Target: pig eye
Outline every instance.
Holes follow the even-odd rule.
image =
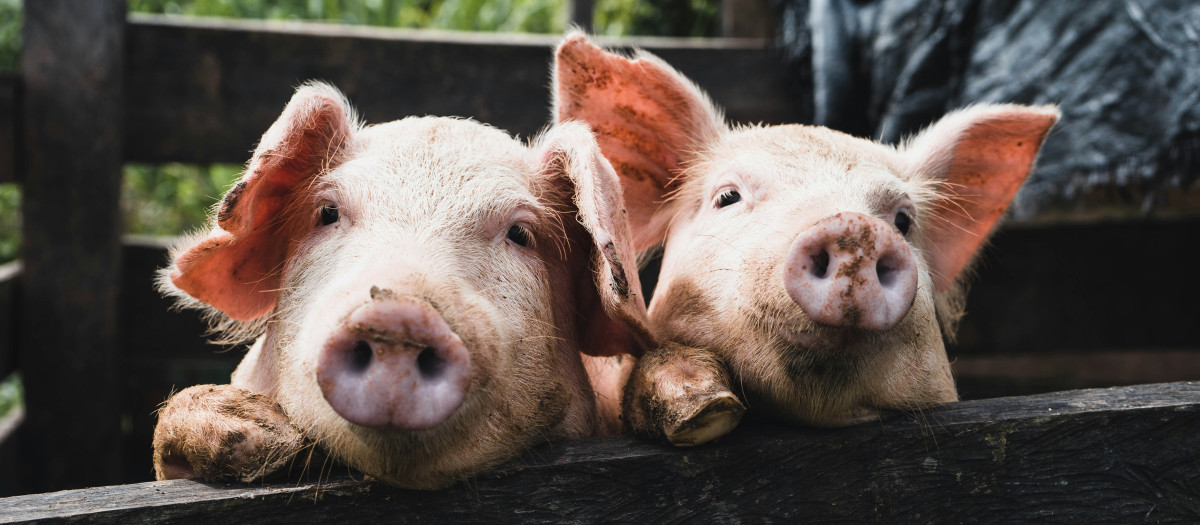
[[[715,201],[716,208],[722,208],[741,201],[741,197],[739,192],[733,189],[729,189],[721,192],[717,197]]]
[[[906,236],[908,233],[911,226],[911,218],[905,211],[901,211],[896,214],[894,221],[894,224],[901,234]]]
[[[320,213],[320,220],[322,225],[325,226],[330,225],[338,221],[339,217],[339,211],[337,206],[329,204],[322,206]]]
[[[527,228],[518,224],[514,224],[508,229],[506,238],[515,244],[526,248],[532,240],[532,234]]]

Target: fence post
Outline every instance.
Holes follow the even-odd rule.
[[[594,32],[594,22],[595,0],[568,0],[570,23],[577,26],[590,34]]]
[[[120,482],[120,389],[114,373],[119,360],[116,299],[118,290],[122,151],[125,0],[33,0],[24,2],[24,44],[22,52],[25,167],[23,210],[24,243],[20,301],[19,363],[26,394],[26,416],[19,443],[28,490],[43,491]]]
[[[721,37],[770,38],[776,34],[775,21],[771,6],[767,0],[721,0],[720,5]]]

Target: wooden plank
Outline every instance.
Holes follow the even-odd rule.
[[[18,295],[19,282],[21,274],[21,261],[14,261],[0,265],[0,381],[9,376],[16,368],[16,356],[17,332],[20,326],[17,321]]]
[[[1198,312],[1195,299],[1200,296],[1200,274],[1196,273],[1194,240],[1200,229],[1200,219],[1068,224],[1009,225],[1000,231],[983,254],[977,280],[968,295],[967,314],[960,327],[958,344],[949,346],[951,357],[975,354],[1013,355],[1085,351],[1198,349],[1200,340],[1194,326]]]
[[[469,116],[528,138],[542,128],[549,119],[549,73],[552,48],[561,37],[549,35],[496,35],[252,21],[178,19],[137,15],[130,17],[127,73],[128,101],[126,116],[126,160],[149,162],[244,162],[255,143],[280,112],[297,84],[310,79],[326,79],[345,91],[367,122],[382,122],[414,115]],[[601,42],[641,46],[656,52],[706,88],[734,121],[775,123],[801,120],[791,104],[780,63],[765,50],[765,40],[741,39],[708,40],[640,38]]]
[[[0,499],[0,523],[104,521],[127,523],[209,523],[216,514],[228,522],[276,523],[397,520],[490,523],[518,519],[530,523],[591,522],[761,521],[936,522],[948,523],[986,521],[1074,523],[1195,520],[1200,516],[1200,434],[1192,431],[1200,421],[1200,381],[955,403],[917,416],[891,415],[884,420],[841,429],[788,428],[759,423],[746,424],[716,445],[685,449],[660,446],[625,437],[562,444],[537,449],[521,462],[446,490],[431,492],[404,491],[343,476],[320,483],[286,483],[248,486],[179,481],[137,484]]]
[[[20,463],[18,453],[17,435],[24,420],[24,410],[19,407],[0,416],[0,497],[15,495],[22,493],[20,473],[18,467]]]
[[[18,131],[20,124],[19,116],[21,108],[19,92],[20,84],[20,77],[10,73],[0,73],[0,183],[16,182],[19,172],[17,165],[17,153]]]
[[[176,310],[173,299],[165,297],[158,291],[155,282],[158,272],[169,264],[168,249],[174,238],[128,235],[123,238],[122,246],[120,305],[122,313],[120,335],[127,357],[155,357],[168,359],[193,357],[228,348],[209,344],[205,326],[197,310]]]
[[[594,31],[595,0],[568,0],[569,10],[569,20],[570,24],[583,30],[589,33]]]
[[[122,157],[122,97],[125,3],[121,0],[41,0],[24,4],[24,44],[22,48],[24,133],[27,170],[23,195],[24,265],[21,282],[19,354],[26,397],[26,416],[21,443],[25,482],[34,490],[46,490],[103,484],[119,480],[120,436],[119,396],[113,376],[118,354],[116,301],[119,275],[119,205]]]
[[[1072,389],[1120,386],[1181,381],[1200,378],[1200,347],[1187,350],[1147,350],[1099,351],[1084,353],[1052,353],[1009,355],[970,355],[956,357],[952,365],[960,397],[964,399],[979,399],[1004,396],[1029,395]]]
[[[721,35],[727,37],[738,37],[771,38],[776,34],[776,21],[772,7],[767,0],[720,0]]]

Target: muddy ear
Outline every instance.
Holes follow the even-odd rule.
[[[242,178],[223,198],[210,231],[204,236],[175,252],[173,265],[168,274],[172,284],[189,295],[220,310],[232,319],[246,321],[262,317],[271,311],[277,299],[282,267],[290,240],[287,207],[316,175],[341,163],[342,151],[354,128],[349,107],[341,93],[328,85],[313,83],[299,88],[278,119],[263,136]]]
[[[667,194],[677,185],[679,177],[696,152],[717,139],[726,128],[721,114],[700,89],[660,59],[643,51],[631,59],[604,51],[590,42],[582,32],[571,32],[559,46],[555,54],[554,79],[554,114],[558,122],[577,120],[587,123],[596,135],[599,146],[621,179],[633,229],[634,250],[641,251],[661,241],[671,218],[658,211]]]
[[[940,181],[938,192],[941,196],[934,206],[934,218],[923,222],[930,225],[926,234],[936,289],[939,293],[950,289],[1003,215],[1023,182],[1031,171],[1041,145],[1061,114],[1054,106],[977,105],[947,115],[907,143],[903,150],[911,177]]]
[[[592,134],[584,124],[571,122],[559,125],[546,134],[534,149],[543,175],[553,185],[568,211],[575,211],[563,220],[575,220],[582,228],[581,238],[569,238],[570,250],[583,249],[588,254],[584,277],[591,283],[581,283],[581,297],[576,297],[576,310],[579,314],[581,352],[601,356],[629,353],[640,354],[641,349],[654,343],[648,322],[619,179],[597,145]],[[568,230],[580,230],[568,224]]]

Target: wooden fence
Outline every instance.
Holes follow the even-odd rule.
[[[28,3],[21,75],[0,77],[0,180],[24,185],[24,262],[0,267],[0,378],[19,368],[26,388],[26,410],[0,422],[0,495],[150,480],[151,413],[173,387],[226,381],[241,351],[206,346],[196,314],[172,312],[151,286],[152,271],[166,260],[163,240],[121,238],[119,212],[120,166],[125,162],[241,163],[301,81],[324,79],[342,88],[369,123],[426,114],[471,116],[528,138],[548,122],[548,74],[554,36],[465,34],[336,26],[126,16],[120,0],[40,0]],[[1028,502],[1030,518],[1069,508],[1089,516],[1196,516],[1195,473],[1195,415],[1200,395],[1187,383],[961,403],[932,412],[919,421],[897,415],[884,423],[833,431],[761,427],[737,432],[718,445],[694,450],[667,449],[622,438],[553,446],[505,472],[453,490],[420,496],[343,478],[322,485],[224,486],[184,482],[131,485],[0,500],[0,521],[149,517],[160,510],[183,522],[219,508],[243,519],[320,520],[309,501],[328,501],[328,511],[366,517],[406,512],[463,519],[474,508],[482,522],[491,503],[537,520],[657,517],[667,519],[694,516],[789,518],[819,502],[813,515],[872,519],[913,518],[926,507],[948,522],[984,514],[954,513],[955,497],[978,497],[978,509],[1012,510]],[[962,393],[969,398],[1200,378],[1195,299],[1200,293],[1191,247],[1200,221],[1182,219],[1163,222],[1017,224],[998,235],[969,301],[970,313],[951,352]],[[764,39],[693,40],[652,38],[612,42],[651,49],[697,81],[738,122],[788,122],[800,119],[794,81]],[[1190,471],[1171,470],[1169,461],[1181,461]]]

